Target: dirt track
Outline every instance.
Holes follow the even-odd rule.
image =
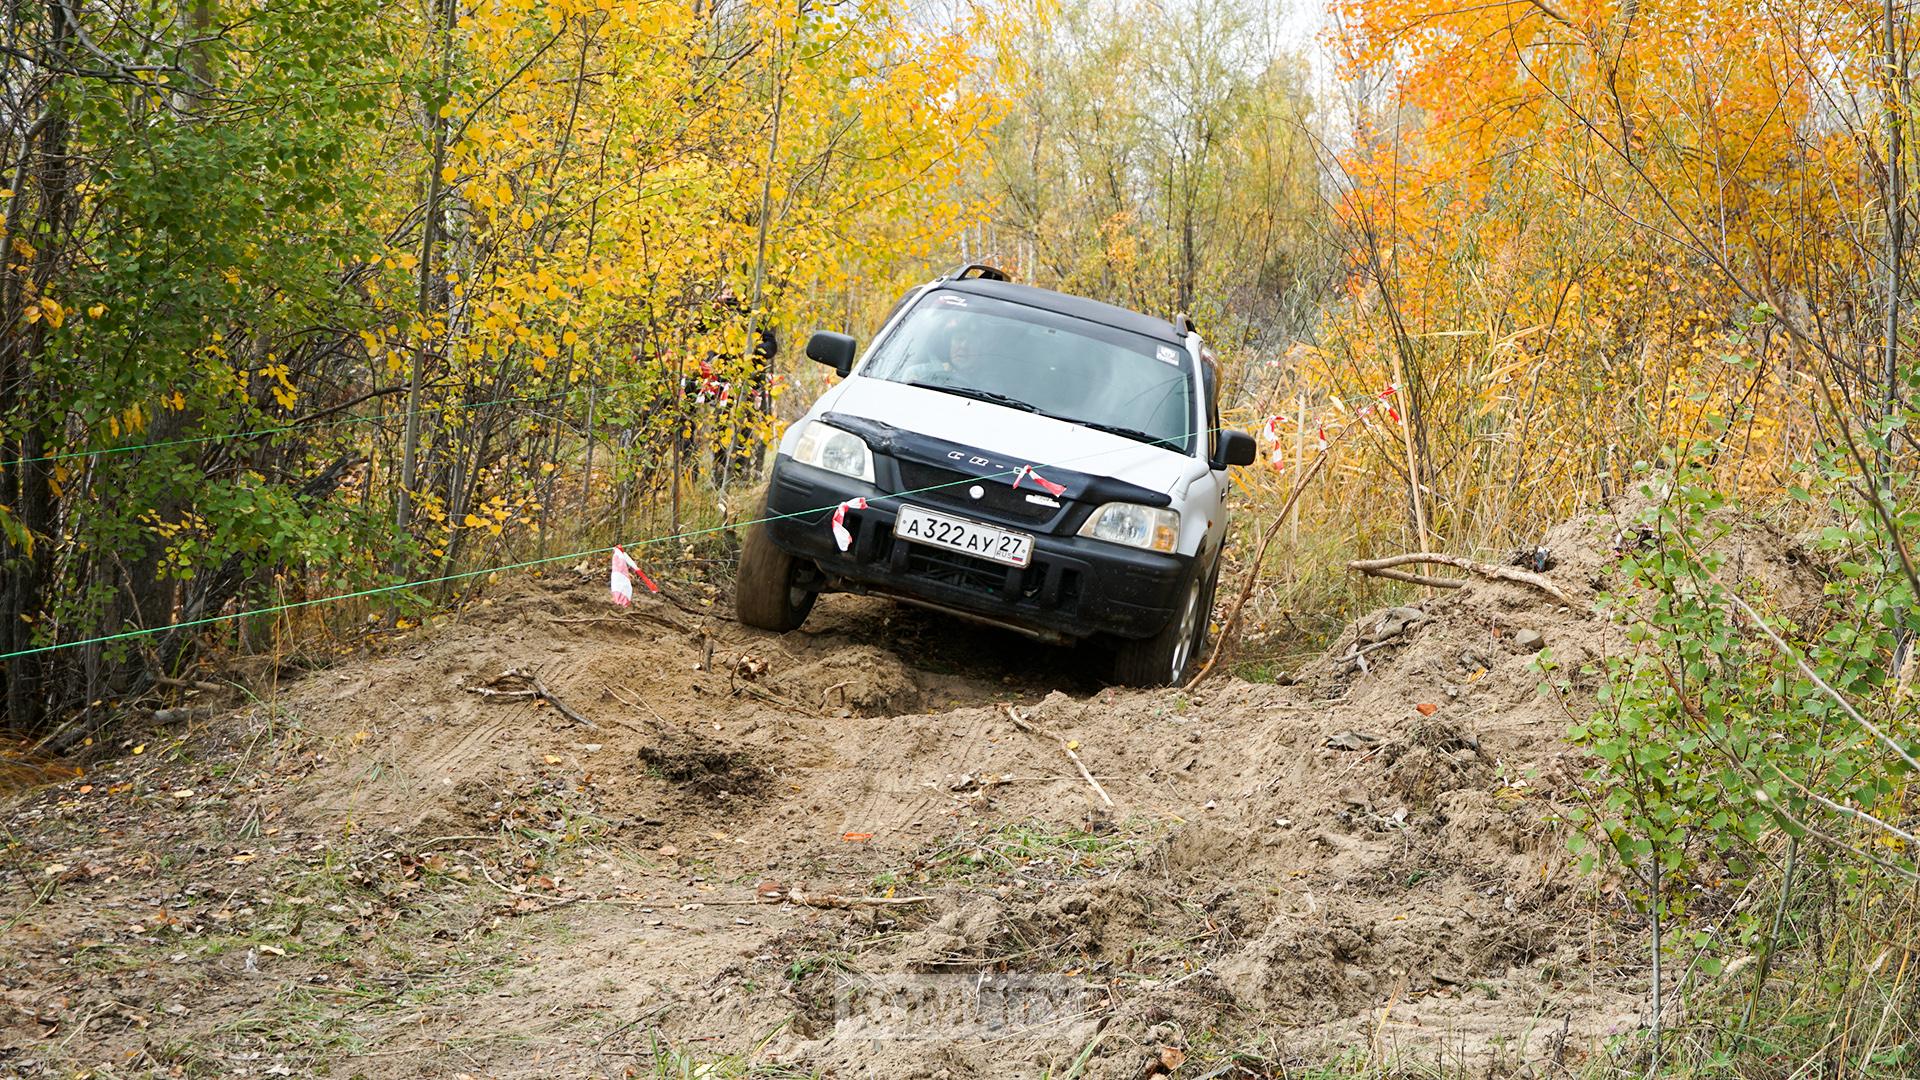
[[[1559,736],[1591,690],[1579,668],[1608,648],[1610,630],[1521,586],[1482,584],[1426,602],[1424,617],[1353,662],[1343,658],[1380,629],[1365,619],[1291,687],[1220,680],[1197,693],[1112,691],[1078,670],[1088,659],[869,599],[827,597],[804,633],[774,638],[651,600],[618,612],[594,568],[522,583],[384,655],[306,676],[260,702],[10,806],[5,967],[0,969],[0,1074],[95,1068],[103,1075],[612,1076],[699,1061],[742,1076],[746,1060],[832,1076],[1140,1076],[1171,1046],[1176,1076],[1261,1075],[1359,1046],[1499,1068],[1580,1060],[1639,1008],[1637,930],[1614,883],[1579,877],[1552,818],[1579,773]],[[981,973],[1047,977],[1078,995],[1038,1026],[951,1038],[874,1038],[876,1016],[835,1014],[858,980]],[[1616,523],[1597,517],[1556,531],[1557,582],[1585,593]],[[594,728],[535,698],[475,693],[507,668],[528,670]],[[1054,739],[1016,727],[1005,706],[1067,739],[1115,805],[1108,808]],[[1547,687],[1513,634],[1540,630],[1558,666]],[[1791,555],[1756,533],[1752,560],[1796,584]]]

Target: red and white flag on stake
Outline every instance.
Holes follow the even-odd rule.
[[[1316,441],[1316,447],[1318,452],[1325,453],[1329,445],[1323,423],[1317,428]]]
[[[1031,465],[1023,465],[1017,472],[1011,485],[1012,489],[1018,489],[1022,479],[1030,479],[1036,485],[1052,496],[1057,498],[1065,493],[1066,487],[1043,478]]]
[[[637,576],[651,593],[659,593],[659,587],[619,545],[612,548],[612,562],[610,584],[612,602],[621,606],[630,606],[633,595],[632,576]]]
[[[1270,454],[1270,466],[1276,470],[1284,467],[1284,456],[1279,427],[1283,418],[1277,414],[1268,418],[1262,428],[1262,434],[1273,444]]]
[[[1382,403],[1389,418],[1396,423],[1400,423],[1400,416],[1391,401],[1398,389],[1395,384],[1390,383],[1377,397]]]
[[[834,510],[831,519],[831,529],[839,550],[844,552],[850,549],[853,539],[852,535],[845,525],[844,520],[848,510],[863,510],[867,508],[867,501],[861,496],[840,503]]]

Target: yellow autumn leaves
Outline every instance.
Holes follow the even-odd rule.
[[[465,515],[461,524],[470,529],[483,530],[491,536],[501,536],[509,524],[519,524],[537,533],[539,527],[537,515],[542,508],[542,503],[531,499],[522,499],[510,501],[505,496],[494,496],[474,512]]]
[[[49,297],[42,297],[25,310],[24,317],[27,324],[31,325],[44,319],[49,326],[57,328],[63,324],[67,311],[56,301]]]
[[[843,322],[849,308],[883,308],[973,217],[961,180],[985,170],[985,134],[1003,106],[980,77],[980,14],[942,25],[918,19],[901,0],[876,0],[802,13],[790,3],[752,0],[720,10],[698,0],[505,0],[461,10],[450,38],[422,23],[418,40],[430,71],[444,61],[453,74],[449,99],[394,96],[392,107],[444,126],[445,162],[396,170],[385,163],[391,147],[368,145],[366,172],[395,215],[362,287],[371,318],[357,337],[370,363],[401,379],[418,357],[429,385],[455,397],[429,404],[425,455],[466,453],[469,427],[489,420],[437,404],[543,393],[540,386],[678,386],[675,374],[707,360],[723,368],[746,365],[748,319],[790,341],[812,326]],[[539,476],[480,463],[470,490],[415,493],[429,550],[456,528],[496,536],[537,523]],[[429,290],[420,285],[419,197],[429,172],[443,191]],[[627,394],[602,406],[627,423],[656,424],[646,399]],[[770,422],[731,405],[722,426],[765,440],[776,433]],[[655,452],[651,437],[635,453]]]

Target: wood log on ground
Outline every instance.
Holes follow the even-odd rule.
[[[484,685],[466,687],[467,691],[492,699],[532,698],[546,701],[570,721],[593,730],[599,730],[599,726],[562,700],[547,687],[535,673],[510,667]],[[503,687],[502,683],[518,686]]]
[[[1446,588],[1464,587],[1465,581],[1430,577],[1396,569],[1409,564],[1436,564],[1450,566],[1485,578],[1521,584],[1537,589],[1575,610],[1588,610],[1588,605],[1578,600],[1541,575],[1520,569],[1477,562],[1445,553],[1419,552],[1368,560],[1354,560],[1347,564],[1349,569],[1375,576]]]

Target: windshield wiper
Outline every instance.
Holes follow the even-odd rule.
[[[963,386],[947,385],[918,381],[911,381],[907,385],[970,398],[1026,412],[1039,412],[1038,407],[1026,401],[1010,396]]]
[[[1086,427],[1141,442],[1177,450],[1176,441],[1184,442],[1184,436],[1178,440],[1153,435],[1139,430],[1118,425],[1113,425],[1082,419],[1075,419],[1070,422]]]

